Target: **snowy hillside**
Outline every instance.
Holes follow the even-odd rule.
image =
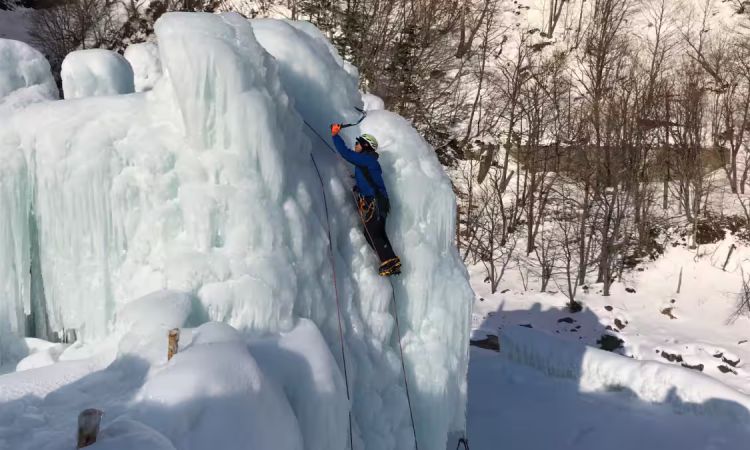
[[[63,83],[75,87],[75,98],[15,108],[0,124],[0,210],[0,248],[5,259],[0,271],[0,359],[7,374],[0,376],[0,448],[68,448],[78,412],[90,406],[105,411],[99,448],[217,448],[327,449],[348,448],[388,449],[413,448],[415,433],[421,448],[442,448],[464,433],[468,334],[473,294],[453,244],[455,204],[451,185],[430,147],[405,120],[387,111],[372,110],[360,126],[344,133],[347,142],[363,131],[378,136],[390,197],[389,235],[404,262],[403,275],[390,281],[377,276],[377,264],[362,235],[351,195],[349,170],[328,147],[328,124],[356,119],[362,103],[355,71],[312,26],[282,21],[248,21],[236,14],[166,14],[157,23],[158,65],[148,51],[126,52],[126,60],[101,51],[71,53],[63,64]],[[166,362],[167,330],[181,327],[180,353]],[[136,73],[141,78],[124,91],[116,87]],[[27,65],[27,55],[14,53],[13,67]],[[147,78],[154,88],[129,94]],[[415,424],[411,420],[405,387],[407,380]],[[16,44],[0,39],[0,53]],[[75,343],[49,343],[23,335]],[[14,90],[39,83],[28,80]],[[406,370],[402,375],[400,345]],[[395,320],[400,320],[400,343]]]

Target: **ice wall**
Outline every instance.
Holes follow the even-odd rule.
[[[393,288],[386,280],[364,278],[376,270],[377,262],[368,247],[356,249],[352,263],[357,281],[354,294],[363,299],[361,307],[366,333],[391,346],[390,358],[397,357],[394,336],[391,296],[394,288],[402,322],[403,343],[417,418],[417,431],[420,448],[444,448],[447,434],[465,430],[465,378],[468,362],[467,345],[472,292],[466,280],[467,275],[452,243],[455,226],[455,202],[450,181],[443,171],[432,149],[403,118],[385,111],[373,111],[358,127],[346,129],[344,133],[351,146],[357,134],[367,131],[380,140],[379,150],[392,205],[388,228],[391,240],[404,262],[403,275],[393,279]],[[328,123],[356,120],[358,115],[354,108],[363,106],[357,87],[357,79],[315,28],[293,22],[253,20],[253,28],[259,41],[278,61],[281,79],[303,118],[321,136],[328,136]],[[408,421],[400,424],[396,442],[384,444],[398,447],[412,440]],[[314,133],[309,133],[318,158],[329,158],[332,152]],[[370,399],[360,400],[365,394],[355,393],[354,404],[358,417],[366,417]],[[332,185],[330,196],[350,208],[349,194]],[[380,442],[382,434],[375,426],[363,431],[367,442]],[[367,385],[378,386],[378,380],[360,374]],[[336,165],[329,159],[325,159],[327,168]],[[399,373],[394,381],[403,387]],[[380,393],[384,397],[404,393]],[[355,327],[348,339],[358,335]],[[409,414],[399,407],[399,414]]]
[[[373,112],[347,139],[364,130],[375,134],[381,143],[383,165],[394,205],[388,231],[404,262],[404,274],[392,284],[377,276],[377,261],[363,238],[350,192],[350,170],[328,147],[328,123],[355,120],[362,105],[354,69],[347,66],[315,29],[282,21],[249,22],[237,15],[165,14],[155,27],[164,75],[148,93],[82,99],[22,110],[0,126],[0,157],[17,159],[15,175],[7,179],[10,193],[24,192],[12,215],[18,223],[31,220],[39,247],[40,273],[30,281],[42,283],[50,330],[76,329],[81,341],[92,343],[112,332],[113,313],[127,301],[168,288],[194,299],[190,316],[196,322],[212,320],[228,323],[248,336],[290,332],[301,317],[314,322],[340,368],[343,364],[336,303],[340,302],[353,412],[354,447],[380,450],[414,447],[394,326],[394,313],[401,317],[405,356],[421,448],[444,448],[449,432],[464,430],[466,355],[471,297],[466,274],[453,248],[454,196],[433,151],[403,119],[383,111]],[[341,405],[341,382],[328,382],[335,395],[316,393],[327,400],[316,412],[309,387],[293,380],[298,367],[307,367],[289,350],[289,364],[272,369],[278,378],[289,379],[284,388],[299,422],[306,449],[346,448],[349,422]],[[28,294],[14,291],[3,303],[11,313],[30,301]],[[311,434],[312,424],[329,427],[325,434]],[[333,257],[329,259],[329,230]]]
[[[0,324],[0,366],[22,354],[24,349],[17,337],[27,334],[26,316],[30,314],[33,307],[31,300],[31,280],[29,267],[31,263],[31,234],[28,215],[31,200],[32,186],[27,176],[28,168],[24,154],[18,149],[20,139],[16,134],[5,135],[0,145],[9,149],[0,153],[0,240]],[[41,53],[24,43],[0,38],[0,124],[7,121],[11,114],[32,104],[58,99],[58,92],[47,61]]]
[[[70,52],[63,61],[61,71],[63,90],[65,99],[71,99],[94,96],[104,96],[130,93],[134,92],[134,77],[133,70],[128,61],[120,55],[112,51],[103,49],[88,49]]]

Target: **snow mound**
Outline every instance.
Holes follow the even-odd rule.
[[[125,94],[134,92],[134,74],[130,63],[120,55],[113,51],[102,49],[89,49],[75,51],[68,54],[63,61],[61,71],[64,99],[73,99],[86,97]]]
[[[0,115],[4,115],[33,103],[58,99],[58,91],[51,73],[49,64],[42,54],[23,42],[0,38]]]
[[[349,406],[345,395],[346,389],[343,377],[321,334],[312,322],[302,319],[294,329],[277,337],[262,340],[251,344],[251,352],[267,375],[281,385],[296,415],[304,440],[306,449],[310,450],[347,449],[348,441],[347,428],[340,425],[347,423]]]
[[[719,415],[739,421],[746,421],[750,410],[750,397],[739,392],[708,376],[688,369],[654,361],[641,361],[576,343],[564,342],[544,333],[521,327],[511,327],[503,330],[500,337],[501,353],[511,360],[533,367],[549,375],[578,380],[582,392],[628,391],[642,400],[648,402],[669,404],[677,413],[688,412],[698,414]]]
[[[141,389],[136,400],[141,404],[136,409],[134,417],[170,439],[176,448],[218,448],[222,449],[271,448],[282,450],[301,450],[303,446],[301,434],[293,412],[282,390],[264,374],[243,343],[229,342],[193,346],[175,355],[166,367],[149,378]]]
[[[176,450],[175,446],[163,435],[144,424],[134,420],[121,417],[101,429],[97,443],[89,447],[91,450],[131,450],[135,448],[140,448],[152,450]]]
[[[151,90],[162,75],[162,67],[158,47],[155,43],[149,42],[128,45],[124,53],[124,57],[131,65],[134,75],[134,86],[135,92],[143,92]]]

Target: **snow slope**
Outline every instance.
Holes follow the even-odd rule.
[[[379,137],[393,208],[388,230],[405,263],[402,277],[390,283],[376,275],[377,261],[362,236],[350,193],[350,171],[327,146],[327,124],[355,119],[362,102],[353,72],[314,31],[282,21],[249,22],[235,14],[167,14],[155,25],[163,77],[146,93],[75,99],[29,106],[0,124],[0,158],[15,163],[2,179],[8,195],[0,197],[2,235],[21,252],[15,266],[2,265],[0,276],[30,288],[7,293],[0,302],[18,321],[13,325],[0,315],[0,330],[17,335],[76,335],[79,341],[58,355],[48,354],[41,367],[0,377],[0,391],[14,385],[13,414],[0,419],[0,435],[19,447],[17,432],[29,424],[55,430],[27,445],[38,449],[72,427],[70,420],[84,405],[104,395],[105,427],[113,448],[140,441],[162,448],[185,448],[217,432],[235,437],[220,448],[234,448],[250,438],[216,417],[254,417],[260,429],[289,432],[278,446],[260,435],[254,443],[263,448],[347,448],[349,430],[341,371],[346,357],[355,448],[377,449],[411,448],[414,444],[399,355],[394,314],[399,315],[405,361],[421,448],[444,448],[449,434],[465,430],[467,350],[472,292],[452,243],[455,203],[450,183],[429,146],[404,119],[383,110],[371,114],[347,139],[365,130]],[[165,330],[172,326],[196,326],[211,319],[236,329],[213,330],[222,342],[208,342],[213,350],[193,348],[164,365]],[[141,308],[135,317],[160,317],[152,332],[128,332],[127,306]],[[91,394],[73,402],[66,393],[76,382],[92,383]],[[300,348],[314,343],[317,332],[330,351],[300,355]],[[339,335],[337,302],[341,309],[344,350]],[[301,382],[308,366],[321,376]],[[168,388],[187,383],[186,392],[173,392]],[[305,333],[283,340],[302,326]],[[26,271],[28,258],[40,264]],[[152,296],[167,288],[174,294]],[[39,385],[34,380],[61,380]]]
[[[733,404],[713,401],[717,405],[735,408],[739,421],[723,416],[696,414],[690,410],[691,404],[686,402],[681,413],[675,413],[673,405],[643,401],[629,391],[627,386],[599,391],[582,391],[576,379],[551,377],[540,371],[489,350],[472,348],[469,375],[469,440],[472,450],[492,450],[504,448],[536,450],[549,449],[571,450],[592,449],[624,450],[643,449],[684,450],[729,450],[741,448],[750,436],[748,425],[749,413]]]
[[[602,297],[600,284],[587,284],[576,298],[584,304],[584,311],[572,314],[565,307],[567,300],[552,282],[545,293],[538,291],[539,281],[532,271],[526,272],[522,281],[518,268],[508,271],[497,293],[491,294],[479,267],[472,268],[472,282],[479,299],[474,306],[473,333],[477,340],[488,334],[499,335],[500,354],[473,348],[470,372],[469,433],[473,448],[497,448],[498,442],[520,449],[554,448],[655,448],[676,449],[737,448],[750,434],[750,386],[746,369],[749,318],[741,316],[730,322],[741,286],[740,267],[748,263],[748,245],[728,233],[726,239],[690,250],[678,233],[663,242],[667,250],[658,260],[642,264],[613,286],[611,297]],[[613,354],[596,348],[605,333],[622,340],[622,347]],[[548,423],[545,435],[531,433],[530,423]],[[727,259],[732,244],[738,246]],[[681,292],[676,292],[681,277]]]

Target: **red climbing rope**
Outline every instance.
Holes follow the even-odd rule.
[[[394,315],[397,332],[403,377],[412,426],[415,444],[415,449],[419,450],[418,444],[415,424],[409,390],[407,375],[405,368],[405,366],[401,341],[402,338],[400,328],[398,316],[398,306],[396,302],[396,298],[395,291],[391,283],[394,306]]]
[[[319,169],[311,152],[310,156],[319,179],[323,196],[327,224],[328,244],[328,254],[333,276],[333,281],[336,303],[341,350],[345,380],[347,397],[350,404],[349,415],[349,424],[350,448],[353,450],[353,434],[352,425],[351,402],[349,383],[344,344],[340,302],[338,293],[334,260],[333,256],[332,241],[329,214],[324,184]]]

